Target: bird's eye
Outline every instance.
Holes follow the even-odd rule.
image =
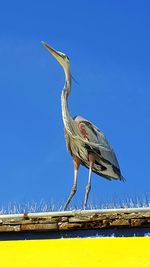
[[[66,57],[69,62],[69,57],[67,55]]]

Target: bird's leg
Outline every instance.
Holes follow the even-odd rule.
[[[88,184],[87,182],[85,197],[84,202],[83,209],[86,209],[86,207],[88,199],[89,194],[91,187],[91,180],[92,170],[96,157],[94,153],[89,153],[89,169]]]
[[[65,211],[72,198],[76,192],[77,188],[77,177],[78,171],[80,164],[81,161],[80,160],[78,157],[74,157],[73,161],[74,163],[74,182],[72,187],[71,192],[68,198],[64,207],[64,209]]]

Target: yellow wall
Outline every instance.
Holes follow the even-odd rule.
[[[133,237],[129,238],[84,238],[64,239],[42,240],[10,241],[0,241],[0,266],[9,267],[43,267],[48,266],[57,267],[55,266],[64,267],[90,267],[99,266],[106,267],[104,266],[115,267],[140,267],[146,267],[150,266],[150,238],[142,237],[138,238]]]

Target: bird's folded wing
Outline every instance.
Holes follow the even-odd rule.
[[[72,137],[76,139],[76,138],[82,142],[92,150],[98,156],[102,158],[111,164],[118,168],[119,168],[119,165],[115,154],[111,146],[102,132],[94,125],[90,122],[86,120],[83,121],[88,138],[86,139],[81,136],[82,135],[76,134],[72,134]]]

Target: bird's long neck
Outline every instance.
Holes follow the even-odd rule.
[[[70,93],[71,89],[71,78],[67,79],[69,77],[66,77],[64,88],[63,88],[61,96],[62,113],[62,114],[64,125],[66,130],[70,131],[70,129],[73,119],[69,111],[68,104],[68,97]]]

